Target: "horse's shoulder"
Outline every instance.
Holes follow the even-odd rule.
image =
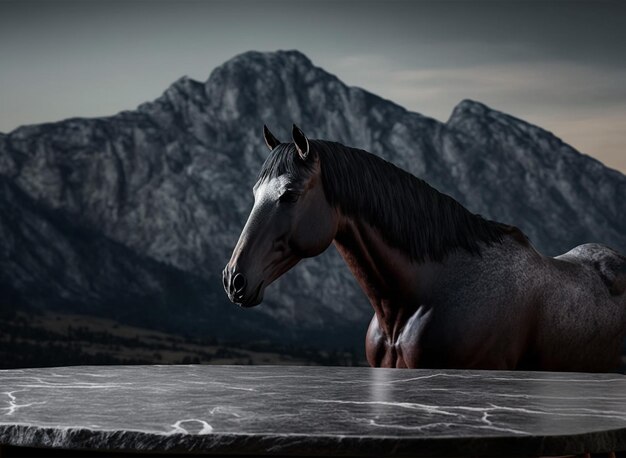
[[[589,243],[580,245],[561,255],[554,258],[556,259],[576,263],[592,269],[599,275],[608,288],[612,295],[620,295],[626,291],[626,257],[608,246],[596,243]]]

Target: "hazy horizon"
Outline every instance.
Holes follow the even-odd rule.
[[[172,82],[184,75],[204,82],[214,68],[236,55],[251,50],[299,49],[315,63],[351,86],[357,86],[424,115],[444,122],[460,100],[470,98],[549,130],[575,148],[626,174],[626,28],[622,26],[626,4],[612,1],[539,2],[529,1],[482,2],[329,1],[242,1],[171,1],[89,2],[67,1],[2,1],[0,5],[0,132],[9,132],[21,125],[52,122],[71,117],[108,116],[157,98]]]

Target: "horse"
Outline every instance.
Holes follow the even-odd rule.
[[[613,370],[620,364],[620,351],[626,332],[626,257],[602,244],[583,244],[560,256],[547,257],[536,250],[520,228],[486,219],[469,211],[453,198],[434,189],[424,181],[369,152],[328,141],[310,139],[294,123],[291,143],[282,143],[264,126],[264,140],[270,151],[253,188],[254,205],[223,274],[223,285],[230,301],[244,308],[261,304],[265,288],[304,258],[317,256],[334,243],[372,305],[374,313],[365,336],[366,359],[372,367],[403,368],[439,368],[600,372]]]

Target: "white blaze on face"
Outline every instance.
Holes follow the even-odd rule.
[[[257,183],[253,189],[255,200],[254,206],[260,205],[266,202],[276,202],[284,192],[290,182],[286,175],[282,175],[268,180],[270,181],[264,180],[263,182]]]

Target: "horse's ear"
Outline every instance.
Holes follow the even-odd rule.
[[[306,159],[309,153],[309,143],[307,138],[303,132],[293,123],[292,137],[298,153],[300,157],[304,160]]]
[[[281,143],[280,141],[276,139],[272,133],[269,130],[265,124],[263,127],[264,140],[270,151],[274,149],[275,147]]]

